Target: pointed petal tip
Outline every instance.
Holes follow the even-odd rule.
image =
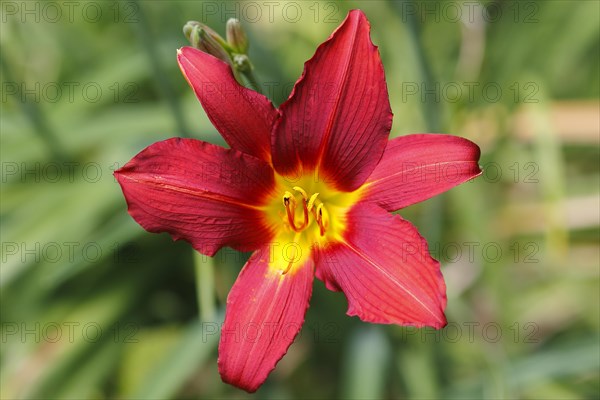
[[[122,178],[131,168],[130,164],[134,160],[130,160],[130,161],[123,165],[117,169],[113,171],[113,176],[117,179]]]
[[[221,380],[225,383],[234,386],[247,392],[251,394],[256,392],[264,382],[264,380],[261,382],[255,382],[251,384],[228,376],[220,372]],[[222,369],[222,359],[219,355],[217,362],[219,371],[223,370]]]
[[[128,206],[128,211],[135,221],[148,231],[154,233],[167,232],[176,240],[187,240],[200,253],[212,256],[222,247],[228,246],[241,251],[254,251],[259,243],[268,242],[271,236],[271,229],[262,222],[261,215],[254,207],[264,201],[262,193],[268,193],[274,184],[271,166],[256,158],[232,149],[227,149],[194,139],[171,138],[148,146],[114,174],[121,188]],[[228,166],[226,171],[239,171],[239,175],[226,172],[214,166]],[[249,187],[257,190],[249,193]]]
[[[186,58],[186,59],[193,56],[197,54],[201,56],[209,56],[215,58],[209,54],[202,51],[196,48],[189,46],[183,46],[179,48],[176,51],[178,58]]]
[[[318,278],[324,281],[327,287],[340,288],[344,293],[348,302],[348,315],[357,316],[365,322],[420,327],[429,326],[439,329],[447,324],[444,312],[447,303],[446,288],[439,262],[431,257],[425,240],[412,224],[397,215],[391,215],[379,207],[364,203],[358,203],[347,215],[349,227],[344,236],[344,242],[319,250],[316,269]]]
[[[178,62],[179,63],[180,63],[182,58],[187,58],[186,55],[189,52],[188,49],[192,49],[192,48],[188,46],[185,46],[178,48],[176,51]]]
[[[364,12],[360,9],[353,9],[348,12],[346,19],[354,19],[359,21],[360,22],[366,22],[369,26],[370,28],[370,23]]]
[[[390,140],[379,163],[367,181],[368,190],[365,196],[366,201],[375,203],[389,211],[394,211],[425,200],[442,193],[458,185],[473,179],[480,175],[482,171],[478,163],[481,153],[479,146],[467,139],[458,136],[443,134],[421,133],[402,136]]]

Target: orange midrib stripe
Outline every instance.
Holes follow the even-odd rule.
[[[383,268],[381,267],[367,255],[361,252],[349,243],[345,240],[341,241],[352,251],[357,255],[375,268],[397,285],[418,303],[439,322],[444,322],[439,319],[435,313],[431,311],[429,307],[428,307],[411,292],[406,286],[399,282],[396,278]]]
[[[316,162],[316,168],[319,169],[324,153],[325,149],[325,145],[328,143],[333,127],[334,120],[337,115],[338,110],[341,99],[341,94],[344,90],[344,85],[340,85],[334,106],[330,114],[324,134],[319,146],[319,153]],[[354,45],[355,45],[358,28],[358,26],[355,27],[352,37],[352,43],[350,47],[351,50],[348,52],[348,56],[344,64],[344,69],[341,82],[345,82],[347,77],[350,63],[352,59]]]
[[[255,210],[264,211],[264,207],[244,203],[234,198],[207,191],[200,191],[172,185],[160,183],[152,180],[140,179],[135,179],[130,176],[122,175],[121,176],[131,181],[142,184],[147,184],[147,185],[159,188],[163,188],[174,191],[174,192],[183,193],[193,196],[231,204]]]

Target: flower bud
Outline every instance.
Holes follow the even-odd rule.
[[[192,46],[204,52],[212,55],[228,63],[232,63],[229,54],[231,49],[224,39],[217,33],[206,25],[196,21],[190,21],[185,24],[183,31],[184,34]]]
[[[246,54],[248,50],[249,46],[249,42],[246,34],[241,25],[240,21],[235,18],[231,18],[227,21],[226,28],[226,38],[229,45],[233,48],[235,52],[242,54]]]
[[[183,32],[185,36],[188,40],[192,46],[192,47],[199,48],[199,44],[200,40],[198,29],[201,24],[195,21],[190,21],[183,26]]]
[[[200,37],[200,50],[212,55],[228,63],[232,63],[229,54],[223,46],[203,27],[197,30]]]

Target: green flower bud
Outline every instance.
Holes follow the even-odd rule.
[[[228,63],[231,63],[231,59],[227,50],[203,27],[197,30],[200,37],[200,50],[212,55]]]
[[[235,52],[242,54],[246,54],[248,50],[249,46],[249,42],[246,34],[241,25],[240,21],[235,18],[231,18],[227,21],[226,28],[226,36],[228,44],[233,48]]]
[[[217,33],[206,25],[196,21],[189,21],[184,25],[183,32],[186,37],[192,46],[202,51],[212,55],[222,60],[231,64],[231,59],[229,54],[232,50],[225,40]]]
[[[183,28],[183,33],[193,47],[224,61],[229,65],[235,78],[238,83],[260,93],[260,86],[256,80],[252,72],[254,68],[247,54],[249,45],[247,37],[238,19],[232,18],[228,20],[226,27],[226,33],[227,41],[222,38],[219,34],[204,24],[196,21],[190,21],[185,24]]]
[[[199,48],[200,39],[199,32],[199,28],[200,24],[195,21],[190,21],[183,26],[183,32],[185,36],[194,48]]]

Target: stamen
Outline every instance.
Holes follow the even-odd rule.
[[[283,275],[287,274],[290,270],[294,261],[295,260],[290,260],[292,261],[289,261],[288,265],[285,270],[282,270],[281,274]]]
[[[320,193],[316,193],[311,196],[309,201],[308,204],[307,208],[309,212],[313,210],[312,209],[317,198],[319,194]]]
[[[301,230],[307,227],[309,222],[309,211],[307,207],[307,203],[305,199],[302,203],[303,205],[303,207],[304,219],[302,227],[300,228]]]
[[[287,191],[284,192],[283,201],[284,207],[285,207],[290,227],[296,232],[302,232],[309,224],[310,213],[312,211],[321,228],[321,235],[324,235],[327,226],[320,222],[322,219],[322,210],[319,218],[313,209],[314,208],[319,193],[312,194],[309,199],[307,192],[299,186],[296,186],[292,188],[303,196],[302,206],[303,208],[303,223],[298,227],[295,222],[296,210],[297,203],[295,197],[291,192]],[[323,205],[321,203],[317,210],[321,209]]]
[[[296,232],[300,231],[295,225],[295,219],[296,201],[294,197],[290,192],[286,191],[283,197],[283,203],[286,209],[287,217],[288,217],[288,221],[292,229]]]
[[[308,226],[309,222],[309,210],[307,206],[308,195],[305,190],[297,186],[292,188],[300,193],[303,198],[302,204],[303,208],[303,222],[301,226],[296,226],[295,221],[295,212],[297,203],[293,194],[287,191],[284,194],[283,199],[283,203],[286,209],[289,223],[291,227],[295,232],[299,232],[303,230]]]
[[[295,251],[293,255],[289,261],[287,266],[285,270],[281,270],[281,274],[284,275],[288,273],[291,269],[294,262],[297,261],[297,251],[295,246],[291,248]],[[296,233],[295,237],[294,235],[293,243],[298,243],[298,241],[300,237],[300,233]]]
[[[315,218],[320,229],[320,235],[323,237],[329,225],[329,219],[327,211],[324,206],[323,203],[322,203],[317,206]]]

